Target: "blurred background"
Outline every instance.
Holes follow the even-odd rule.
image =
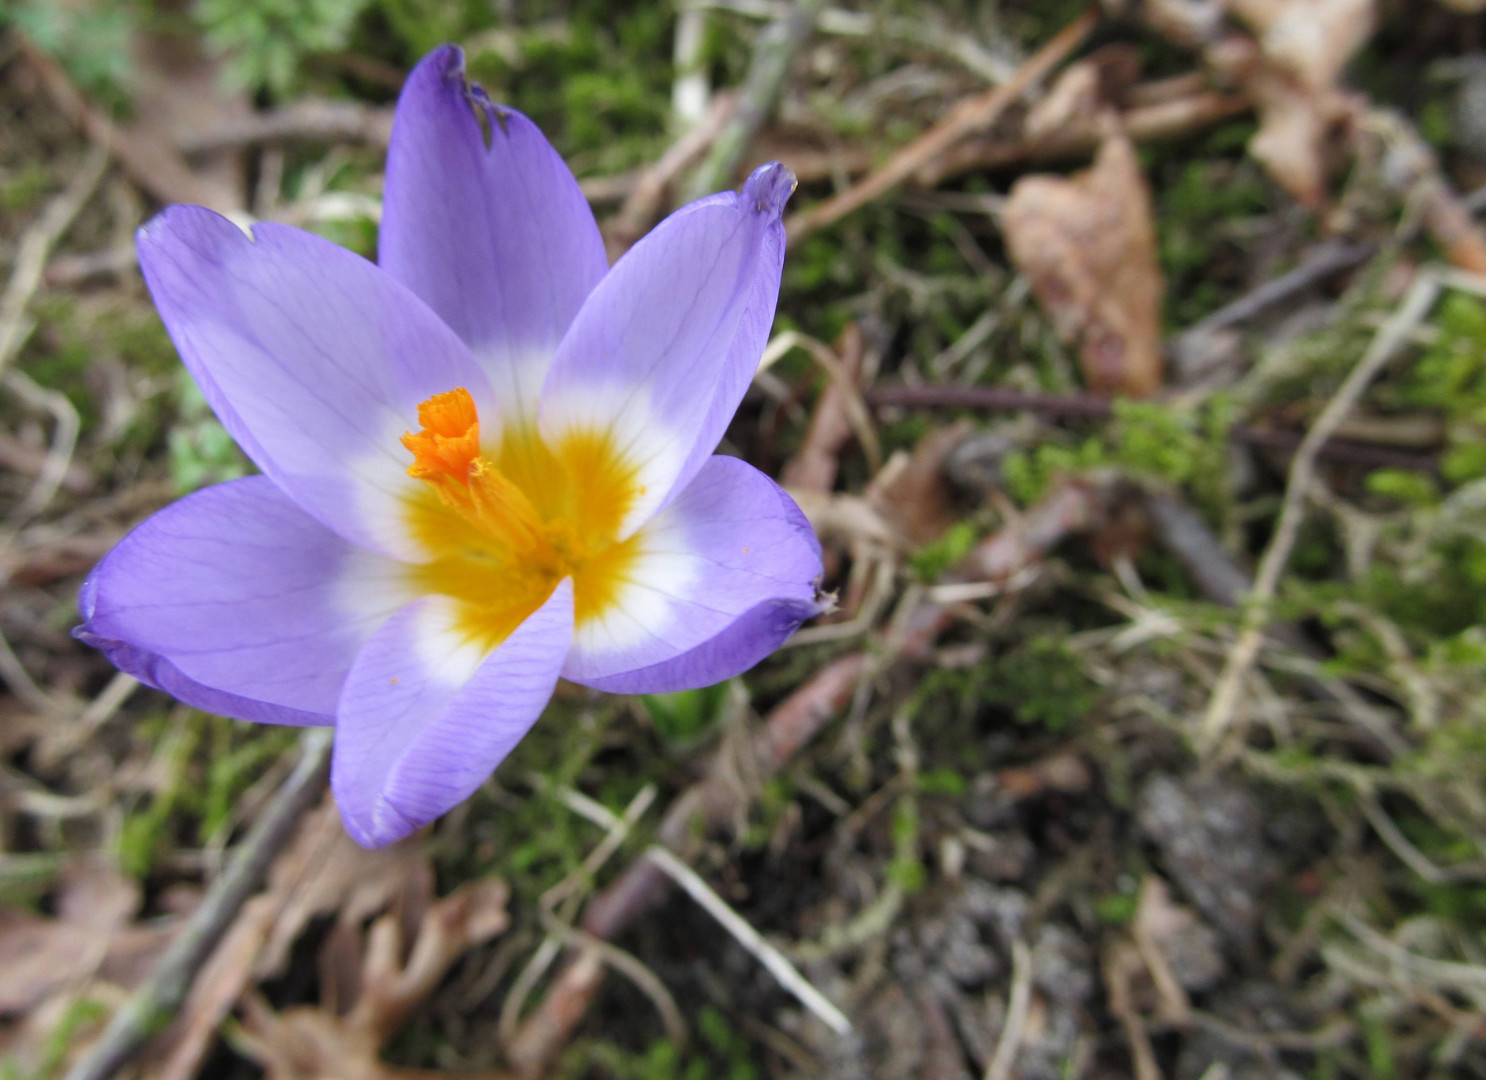
[[[902,2],[525,3],[508,0],[0,0],[0,1076],[413,1079],[448,1076],[1213,1080],[1486,1076],[1486,231],[1486,25],[1482,0],[1177,0]],[[815,522],[840,606],[740,681],[659,698],[604,697],[562,686],[542,723],[472,800],[414,839],[373,854],[349,842],[323,793],[322,744],[191,710],[121,674],[68,636],[83,575],[131,526],[183,493],[251,471],[178,362],[138,275],[132,233],[165,203],[184,202],[309,229],[374,259],[390,113],[407,70],[442,41],[462,44],[471,78],[539,123],[580,178],[615,259],[672,208],[779,158],[799,175],[775,336],[723,448],[781,479]],[[234,851],[268,869],[261,891],[235,887]]]

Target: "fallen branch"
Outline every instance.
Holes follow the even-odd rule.
[[[94,143],[103,146],[139,186],[160,202],[201,204],[223,212],[238,209],[236,195],[194,172],[174,146],[162,139],[118,125],[89,101],[72,82],[60,64],[23,35],[19,35],[21,53],[58,109]]]
[[[1093,122],[1040,138],[971,139],[948,149],[918,170],[912,178],[916,186],[933,187],[963,173],[1007,168],[1028,163],[1050,164],[1087,158],[1097,149],[1103,135]],[[1245,95],[1224,92],[1205,91],[1170,101],[1133,107],[1120,113],[1120,127],[1133,142],[1144,143],[1176,139],[1249,113],[1253,107]]]
[[[1099,139],[1092,131],[1049,139],[967,140],[929,161],[903,182],[907,188],[931,188],[967,172],[1020,165],[1029,162],[1069,162],[1091,156]],[[1240,95],[1204,91],[1189,97],[1157,104],[1133,106],[1121,114],[1121,122],[1129,137],[1138,144],[1185,137],[1250,111],[1249,101]],[[817,183],[840,176],[857,177],[870,172],[877,158],[868,145],[851,144],[826,150],[792,141],[772,141],[767,128],[760,136],[754,153],[744,158],[760,164],[776,158],[787,163],[801,184]],[[583,178],[578,183],[592,205],[614,204],[631,196],[657,166],[610,175]]]
[[[1249,321],[1300,293],[1342,273],[1357,268],[1369,260],[1377,251],[1376,244],[1356,244],[1341,240],[1331,240],[1318,245],[1308,252],[1299,265],[1286,273],[1265,282],[1197,322],[1178,335],[1176,339],[1228,329]]]
[[[845,191],[792,215],[785,223],[788,241],[792,244],[828,226],[906,182],[939,155],[968,136],[989,129],[1012,104],[1047,75],[1082,43],[1100,19],[1097,9],[1090,9],[1068,24],[1001,85],[982,94],[961,101],[933,128],[898,151],[882,169],[870,174]]]
[[[307,729],[301,740],[301,758],[292,773],[237,850],[232,861],[212,885],[180,934],[172,941],[149,980],[115,1014],[96,1046],[67,1074],[66,1080],[106,1080],[132,1058],[180,1009],[200,967],[232,923],[241,906],[259,886],[272,860],[292,835],[297,822],[319,796],[328,772],[332,734],[329,728]]]

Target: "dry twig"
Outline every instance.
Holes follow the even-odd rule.
[[[853,434],[853,425],[848,409],[848,394],[833,379],[820,394],[809,426],[798,451],[783,467],[780,474],[781,484],[788,489],[827,493],[834,487],[839,465],[839,455]],[[843,331],[836,344],[835,351],[840,357],[840,368],[855,386],[860,379],[865,355],[865,335],[855,322]]]
[[[706,910],[793,995],[815,1015],[840,1036],[850,1034],[853,1028],[845,1015],[810,983],[779,950],[769,943],[744,919],[706,884],[704,879],[667,849],[655,845],[646,850],[646,857],[654,862],[694,900]]]
[[[276,145],[302,142],[355,143],[384,148],[389,144],[393,118],[392,109],[347,101],[302,99],[279,109],[223,119],[209,127],[182,132],[175,139],[176,148],[183,154],[204,154],[259,145]]]
[[[616,214],[606,222],[603,229],[611,257],[616,257],[638,240],[664,212],[667,196],[679,177],[718,137],[733,110],[736,99],[733,93],[721,93],[714,96],[702,117],[671,145],[655,164],[640,171]]]
[[[191,203],[205,205],[223,212],[238,208],[236,196],[196,174],[176,149],[166,141],[143,133],[125,131],[85,98],[57,61],[22,37],[21,51],[57,107],[96,144],[105,147],[139,186],[163,203]]]

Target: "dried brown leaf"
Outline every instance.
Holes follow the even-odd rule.
[[[253,966],[273,926],[278,909],[273,897],[261,895],[248,901],[241,910],[236,921],[218,945],[193,982],[189,997],[178,1019],[152,1046],[148,1058],[159,1065],[150,1071],[155,1080],[190,1080],[197,1075],[201,1062],[214,1043],[217,1030],[248,987]]]
[[[1230,39],[1208,51],[1212,66],[1237,78],[1256,105],[1261,123],[1249,146],[1250,152],[1293,197],[1308,208],[1322,205],[1326,190],[1326,148],[1330,135],[1354,110],[1350,97],[1336,86],[1348,62],[1372,34],[1376,19],[1375,0],[1229,0],[1230,10],[1252,28],[1257,38],[1257,56],[1252,42]]]
[[[1139,16],[1144,23],[1177,43],[1194,48],[1199,47],[1216,39],[1221,31],[1224,18],[1224,0],[1144,0],[1139,7]]]
[[[1145,397],[1161,385],[1160,312],[1163,283],[1158,263],[1150,193],[1129,138],[1115,134],[1104,141],[1092,168],[1068,178],[1044,175],[1025,177],[1014,186],[1005,208],[1003,226],[1012,258],[1031,281],[1038,298],[1064,339],[1078,343],[1083,370],[1090,389],[1098,393]]]
[[[933,542],[958,519],[945,473],[945,460],[967,438],[974,427],[969,421],[960,421],[945,427],[932,429],[915,446],[911,453],[894,456],[874,478],[866,493],[867,500],[896,531],[914,547]]]
[[[404,931],[397,913],[382,915],[372,926],[362,946],[346,952],[343,943],[336,948],[343,954],[364,956],[356,1003],[344,1016],[324,1007],[298,1007],[275,1013],[257,996],[246,999],[242,1044],[271,1080],[318,1080],[329,1075],[348,1080],[411,1080],[444,1074],[391,1067],[380,1062],[380,1051],[412,1011],[435,989],[453,963],[472,948],[503,932],[510,922],[506,907],[510,891],[502,881],[486,880],[469,883],[427,909],[410,947],[405,950]],[[500,1074],[485,1073],[481,1074],[488,1080]]]
[[[130,924],[140,902],[139,888],[105,861],[88,858],[72,863],[63,870],[55,902],[59,917],[49,918],[21,908],[0,907],[0,1015],[25,1012],[69,985],[97,977],[126,988],[142,980],[174,930],[175,920],[143,927]]]
[[[1255,73],[1246,85],[1259,110],[1261,124],[1249,143],[1249,151],[1287,192],[1304,206],[1315,209],[1323,203],[1326,192],[1325,148],[1332,123],[1315,98],[1284,75],[1268,70]]]
[[[294,837],[270,869],[267,890],[249,901],[199,974],[178,1020],[156,1043],[152,1054],[157,1080],[188,1080],[195,1076],[224,1019],[254,983],[284,971],[291,948],[312,920],[334,913],[342,924],[355,927],[384,909],[407,888],[408,880],[427,870],[416,842],[406,842],[376,851],[365,851],[347,837],[332,799],[327,795],[319,807],[302,820]]]
[[[1226,972],[1216,933],[1189,908],[1176,902],[1166,881],[1151,874],[1142,883],[1131,931],[1150,971],[1158,993],[1158,1007],[1164,1019],[1182,1023],[1189,1015],[1190,1005],[1185,993],[1210,989]]]
[[[283,905],[255,969],[255,978],[263,979],[283,972],[290,949],[313,919],[336,912],[339,920],[356,925],[383,909],[405,890],[409,876],[423,868],[425,860],[418,842],[404,842],[373,851],[360,847],[347,835],[332,799],[328,795],[319,808],[306,818],[293,844],[275,864],[269,876],[269,893],[283,898]]]
[[[1138,50],[1129,45],[1117,44],[1102,47],[1067,68],[1056,80],[1047,93],[1030,108],[1024,124],[1024,137],[1035,143],[1054,143],[1059,140],[1078,139],[1093,133],[1101,113],[1120,104],[1139,79],[1142,64]]]
[[[1293,75],[1301,90],[1323,95],[1334,87],[1347,63],[1369,38],[1375,26],[1375,0],[1229,0],[1230,10],[1253,28],[1268,65]]]

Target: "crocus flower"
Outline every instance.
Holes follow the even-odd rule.
[[[397,106],[388,163],[379,265],[286,225],[258,224],[251,235],[201,207],[171,206],[138,233],[139,263],[167,330],[219,419],[263,473],[196,491],[143,522],[100,563],[82,588],[79,638],[102,649],[118,667],[200,709],[259,722],[335,726],[331,785],[351,836],[371,847],[399,839],[466,799],[529,730],[561,678],[611,692],[664,692],[713,684],[755,665],[819,609],[820,547],[799,509],[774,482],[738,459],[713,454],[751,379],[773,321],[783,257],[782,209],[795,181],[781,164],[759,168],[738,192],[701,199],[670,216],[611,268],[580,187],[535,125],[465,83],[461,50],[443,46],[413,71]]]

